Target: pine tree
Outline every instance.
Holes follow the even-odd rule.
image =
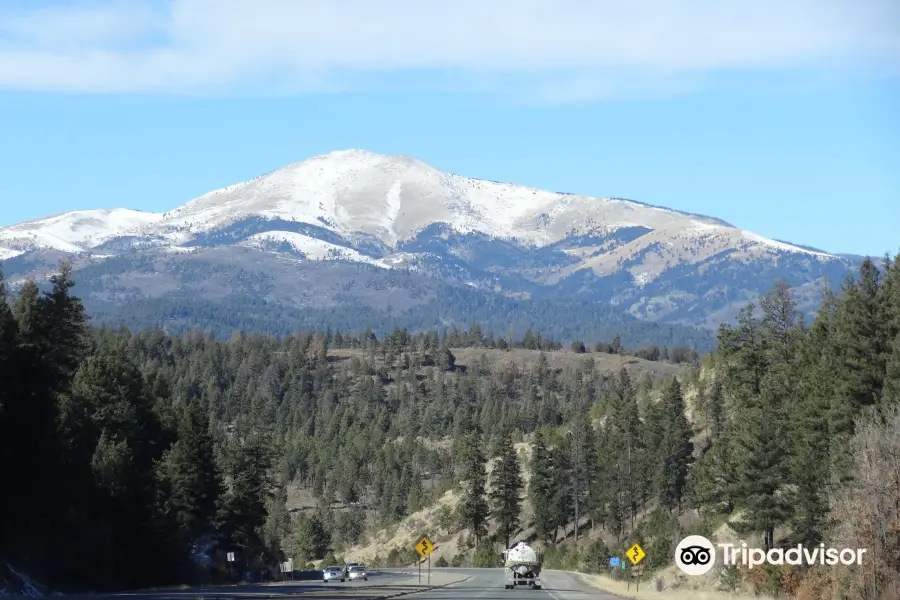
[[[884,361],[886,365],[884,387],[882,398],[885,403],[900,401],[900,253],[892,260],[885,258],[883,269],[885,273],[882,285],[880,289],[880,299],[882,306],[884,318],[884,337],[888,344]]]
[[[422,484],[421,477],[417,472],[411,476],[406,504],[408,513],[414,513],[425,508],[427,499]]]
[[[7,301],[6,291],[2,273],[0,271],[0,379],[3,383],[0,387],[0,473],[12,473],[15,468],[14,463],[16,449],[13,444],[12,430],[18,425],[13,420],[17,409],[6,412],[4,408],[13,407],[20,395],[16,381],[16,360],[18,328],[15,318]],[[0,494],[0,552],[9,555],[7,548],[15,544],[15,540],[5,539],[12,527],[6,526],[5,522],[15,516],[13,494]]]
[[[320,515],[314,513],[308,517],[301,517],[291,537],[291,546],[289,550],[298,554],[297,558],[303,561],[322,559],[331,548],[332,539]]]
[[[72,294],[71,290],[75,285],[72,275],[72,267],[68,262],[64,261],[59,264],[59,272],[50,278],[51,288],[42,296],[40,305],[46,345],[43,349],[46,357],[45,362],[53,367],[53,381],[57,384],[56,391],[62,390],[71,378],[87,351],[86,338],[86,316],[84,307],[80,299]]]
[[[643,425],[643,443],[647,451],[647,467],[644,471],[644,476],[641,482],[642,500],[648,500],[654,496],[659,497],[661,492],[666,486],[665,481],[666,477],[665,468],[667,456],[665,447],[667,431],[669,427],[667,420],[669,416],[663,402],[650,401],[646,407]]]
[[[287,506],[287,488],[285,482],[279,481],[276,486],[274,492],[268,497],[266,508],[266,520],[262,528],[262,540],[271,554],[281,559],[281,546],[288,538],[291,527],[291,521]]]
[[[628,512],[628,501],[625,491],[625,483],[622,476],[621,449],[621,437],[613,426],[608,421],[599,434],[599,454],[603,459],[598,458],[597,469],[597,477],[592,490],[592,498],[591,509],[592,517],[618,538],[623,533]]]
[[[610,401],[607,422],[603,427],[607,431],[605,453],[607,457],[615,457],[610,460],[610,480],[607,485],[618,494],[609,506],[627,507],[627,515],[618,516],[608,513],[610,526],[623,517],[630,519],[632,528],[639,507],[646,495],[647,465],[643,431],[636,399],[636,394],[629,375],[623,366],[613,388],[613,396]]]
[[[895,336],[891,348],[891,352],[886,361],[885,379],[882,396],[885,403],[896,403],[900,402],[900,334]]]
[[[680,384],[676,378],[672,378],[664,390],[661,405],[663,420],[663,427],[659,447],[655,450],[659,472],[656,481],[657,498],[661,506],[670,509],[680,506],[684,496],[688,471],[693,460],[692,428],[686,417],[684,400]]]
[[[835,336],[842,361],[841,376],[838,380],[838,396],[847,406],[850,414],[855,417],[862,408],[878,403],[883,386],[889,345],[892,340],[887,336],[885,307],[881,301],[881,274],[871,260],[866,259],[860,267],[859,277],[855,280],[848,280],[843,287],[844,297],[837,310]],[[852,423],[848,423],[848,430],[843,437],[848,438],[852,433]]]
[[[786,459],[783,444],[772,442],[778,438],[765,431],[773,425],[771,419],[764,409],[756,407],[745,411],[741,419],[741,426],[738,433],[738,450],[741,456],[739,464],[741,505],[744,510],[740,522],[732,525],[738,532],[760,532],[764,534],[765,550],[774,546],[774,529],[789,520],[791,505],[782,489],[786,482]]]
[[[573,433],[576,439],[574,441],[576,445],[573,481],[575,492],[579,505],[579,520],[589,514],[593,501],[593,495],[598,474],[598,440],[588,414],[584,414],[574,425]]]
[[[482,439],[481,432],[477,430],[466,437],[462,460],[462,476],[464,488],[460,504],[460,515],[461,525],[470,531],[475,538],[477,544],[487,533],[489,510],[486,494],[486,478],[485,457],[481,449]]]
[[[708,451],[703,454],[688,473],[687,486],[693,505],[705,512],[713,514],[731,516],[740,497],[739,490],[741,482],[737,469],[737,447],[730,422],[726,422],[725,426],[714,440]]]
[[[58,396],[68,386],[84,352],[85,319],[80,300],[69,293],[72,286],[67,265],[63,262],[60,274],[51,278],[51,290],[42,295],[34,281],[26,281],[11,311],[2,309],[4,343],[7,354],[5,368],[11,370],[12,377],[3,381],[3,415],[0,419],[0,464],[6,481],[29,481],[14,494],[6,494],[0,505],[4,510],[0,540],[13,540],[14,551],[6,556],[29,555],[36,557],[49,556],[46,541],[51,532],[65,526],[62,520],[69,512],[67,490],[71,475],[62,468],[62,452],[58,432]],[[14,340],[15,347],[8,346]]]
[[[791,506],[785,492],[790,462],[790,422],[788,418],[789,403],[784,402],[799,384],[794,356],[800,329],[794,301],[786,284],[778,282],[762,300],[763,320],[753,318],[752,305],[740,315],[738,329],[723,328],[719,331],[726,367],[726,384],[737,401],[738,423],[735,440],[737,449],[740,503],[744,510],[740,521],[732,524],[739,532],[763,532],[765,549],[774,547],[774,529],[791,517]]]
[[[188,403],[180,420],[177,432],[177,439],[160,462],[157,473],[162,489],[161,513],[172,523],[176,524],[185,541],[190,545],[214,527],[216,512],[223,485],[215,455],[214,442],[209,432],[207,419],[201,411],[199,404],[196,400]]]
[[[74,519],[76,530],[88,535],[97,528],[105,532],[108,537],[102,549],[91,558],[96,561],[101,559],[122,585],[151,580],[160,573],[136,566],[137,557],[160,551],[168,532],[157,527],[155,506],[157,497],[153,465],[161,457],[156,442],[160,437],[161,426],[154,413],[144,378],[134,363],[124,354],[113,336],[100,336],[95,351],[84,360],[75,374],[68,392],[60,396],[60,434],[66,462],[64,471],[68,512]],[[168,563],[161,561],[153,566],[164,572]]]
[[[708,435],[710,443],[720,438],[725,428],[726,411],[724,389],[721,381],[717,378],[710,387],[706,400]]]
[[[534,435],[531,463],[531,474],[528,486],[528,495],[534,515],[535,530],[539,538],[546,541],[555,541],[556,522],[555,521],[553,501],[554,484],[552,466],[550,460],[550,456],[544,441],[544,436],[541,431],[537,431]]]
[[[822,541],[825,531],[828,508],[827,492],[834,470],[832,460],[832,435],[845,427],[844,415],[834,415],[832,407],[839,364],[839,357],[832,342],[835,326],[835,298],[830,293],[824,300],[816,319],[800,351],[799,369],[802,374],[802,384],[796,391],[797,402],[791,406],[790,417],[793,423],[793,444],[791,456],[791,478],[796,487],[793,496],[792,536],[799,542],[812,546]]]
[[[515,447],[510,436],[505,434],[498,445],[499,458],[492,474],[492,489],[490,495],[493,519],[497,522],[507,548],[509,547],[510,539],[518,527],[522,501],[521,493],[523,486],[522,476]]]
[[[220,529],[230,545],[247,553],[257,553],[264,548],[261,539],[261,529],[267,518],[267,502],[274,490],[274,479],[272,474],[273,460],[273,451],[269,433],[259,430],[237,431],[227,450],[225,471],[229,490],[221,497],[218,512]]]
[[[4,381],[4,385],[0,387],[0,419],[3,419],[3,406],[13,397],[14,389],[12,384],[14,369],[14,355],[16,350],[18,333],[15,318],[7,300],[6,289],[2,271],[0,271],[0,381]],[[2,456],[2,446],[0,446],[0,456]]]
[[[553,494],[552,496],[553,514],[554,527],[563,529],[563,538],[565,538],[565,526],[572,519],[574,512],[574,497],[572,449],[570,439],[565,437],[550,450],[550,460],[552,467]]]

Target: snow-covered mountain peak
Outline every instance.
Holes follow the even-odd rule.
[[[554,192],[507,183],[475,179],[448,173],[408,155],[383,155],[356,148],[331,152],[296,162],[253,179],[206,193],[171,211],[158,214],[121,209],[71,212],[0,229],[0,244],[6,256],[42,246],[67,251],[83,251],[120,235],[150,236],[177,245],[248,218],[277,219],[324,228],[342,236],[368,234],[390,247],[411,239],[432,224],[443,223],[460,233],[475,232],[540,247],[574,236],[606,236],[623,229],[638,228],[654,232],[644,240],[630,243],[633,255],[640,255],[644,243],[663,243],[680,247],[716,237],[718,249],[738,244],[742,252],[770,254],[773,250],[827,256],[743,231],[714,218],[695,215],[618,198],[602,198]]]
[[[374,235],[391,243],[433,221],[452,218],[452,206],[446,206],[446,202],[434,203],[436,192],[445,199],[452,194],[440,193],[448,187],[448,176],[430,165],[407,156],[387,156],[360,150],[346,150],[325,154],[292,164],[249,181],[210,192],[166,214],[168,225],[207,228],[219,226],[248,215],[275,218],[328,226],[342,232],[361,232]]]
[[[513,298],[556,299],[609,303],[637,317],[713,327],[787,273],[808,298],[822,281],[840,282],[853,265],[849,259],[763,237],[715,218],[623,199],[554,192],[515,184],[469,178],[441,170],[414,157],[350,149],[319,155],[205,194],[163,214],[117,209],[75,211],[0,228],[0,260],[14,277],[44,277],[62,253],[80,254],[75,263],[88,266],[107,261],[92,273],[115,273],[115,277],[93,281],[101,298],[139,297],[137,287],[156,298],[161,288],[217,297],[231,294],[237,277],[268,303],[276,296],[291,306],[356,306],[346,298],[365,298],[367,310],[403,311],[433,300],[426,294],[400,292],[408,276],[440,279],[442,285],[459,285]],[[373,283],[354,291],[357,277]],[[375,283],[385,273],[392,273],[390,282]],[[208,270],[223,274],[217,278],[205,277]],[[218,292],[210,279],[224,282]]]

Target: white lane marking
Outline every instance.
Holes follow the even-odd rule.
[[[559,600],[550,590],[545,587],[544,586],[545,581],[543,577],[541,579],[541,589],[542,589],[548,593],[554,600]]]
[[[492,591],[496,588],[499,589],[499,585],[498,583],[495,587],[493,586],[490,588],[484,591],[475,598],[481,598],[485,596],[488,593]]]

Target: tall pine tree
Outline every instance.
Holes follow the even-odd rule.
[[[545,541],[552,541],[555,536],[556,524],[555,518],[553,469],[550,455],[546,446],[543,433],[539,430],[535,432],[532,446],[531,467],[531,473],[528,485],[528,497],[532,506],[535,528],[538,537]]]
[[[762,299],[763,317],[761,321],[754,316],[752,305],[740,315],[738,329],[723,327],[720,331],[720,343],[726,363],[726,384],[737,403],[738,425],[736,438],[738,485],[743,510],[740,521],[732,525],[741,532],[759,532],[763,534],[765,549],[773,548],[775,528],[790,519],[791,506],[785,490],[790,462],[790,423],[787,415],[789,404],[786,400],[797,384],[797,370],[792,359],[800,329],[794,301],[786,284],[780,282]]]
[[[492,507],[492,515],[498,526],[508,549],[511,536],[517,531],[521,510],[523,481],[520,467],[515,447],[509,434],[505,434],[498,445],[499,457],[493,470],[492,477],[492,489],[490,495]]]
[[[487,534],[488,520],[490,511],[486,495],[486,459],[482,450],[482,435],[477,429],[466,437],[462,451],[462,469],[463,493],[459,507],[460,524],[464,527],[474,536],[477,548],[479,541]]]
[[[681,386],[677,378],[672,378],[664,389],[661,401],[662,429],[659,445],[654,451],[658,472],[655,483],[657,498],[661,506],[670,509],[680,507],[685,494],[687,475],[693,460],[692,428],[685,414],[685,405]]]
[[[274,491],[275,481],[273,474],[274,454],[270,432],[256,428],[236,431],[226,450],[225,458],[227,491],[221,498],[218,513],[219,527],[229,547],[241,551],[246,556],[256,556],[266,550],[262,539],[262,528],[267,518],[267,504]]]
[[[214,441],[209,431],[208,420],[201,410],[198,399],[187,403],[177,428],[177,439],[164,456],[158,467],[157,473],[161,486],[161,511],[169,523],[175,525],[186,550],[204,534],[213,531],[219,499],[223,491],[223,483],[215,455]]]

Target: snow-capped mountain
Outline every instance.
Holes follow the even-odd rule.
[[[834,285],[853,265],[850,259],[766,238],[717,219],[621,199],[566,194],[449,174],[412,157],[382,155],[350,149],[310,158],[248,181],[207,193],[167,213],[150,213],[124,209],[76,211],[0,228],[0,260],[21,274],[37,270],[22,267],[48,251],[77,255],[82,265],[142,254],[179,262],[211,250],[254,253],[294,265],[312,261],[349,261],[388,271],[399,267],[506,296],[536,299],[574,298],[615,304],[638,318],[709,325],[730,317],[736,304],[750,300],[780,277],[810,294],[823,278]]]
[[[139,230],[162,219],[162,214],[149,213],[126,209],[101,209],[73,211],[21,223],[0,229],[0,259],[12,257],[29,251],[50,248],[67,252],[86,252],[108,239],[123,235],[127,232]]]

